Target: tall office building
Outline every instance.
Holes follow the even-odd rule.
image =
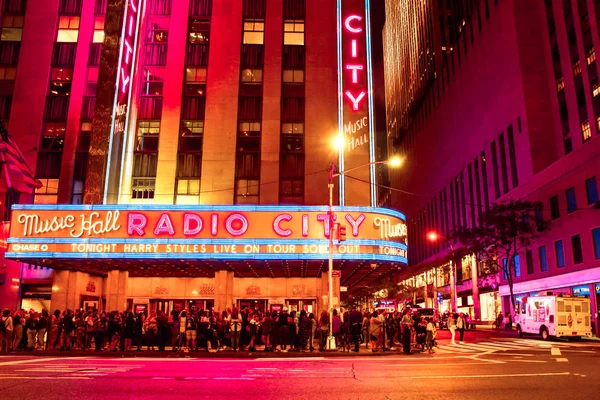
[[[527,199],[544,203],[539,216],[552,221],[550,229],[538,233],[540,237],[516,258],[514,291],[517,299],[543,291],[586,296],[592,299],[593,317],[596,321],[600,297],[600,211],[598,207],[597,175],[600,170],[600,88],[595,48],[600,48],[599,23],[600,3],[589,0],[518,1],[514,0],[448,1],[389,1],[385,28],[386,90],[388,137],[393,152],[406,156],[406,168],[392,177],[394,185],[403,191],[396,194],[392,204],[406,209],[411,235],[410,267],[405,282],[418,287],[417,301],[448,310],[453,290],[449,266],[452,244],[447,238],[458,228],[476,226],[479,216],[495,202],[510,199]],[[510,311],[509,290],[505,277],[484,263],[477,265],[465,257],[456,268],[456,308],[485,321],[492,321],[500,311]],[[432,243],[426,237],[431,230],[443,239]]]
[[[240,305],[304,307],[316,312],[328,302],[328,236],[343,237],[343,228],[348,227],[348,241],[334,250],[334,303],[339,304],[341,286],[351,291],[395,270],[406,260],[405,231],[402,213],[377,209],[376,156],[374,128],[369,1],[267,0],[4,0],[2,11],[3,94],[0,103],[10,130],[43,186],[35,192],[35,206],[17,205],[13,214],[7,257],[29,263],[22,276],[29,277],[38,266],[53,269],[39,291],[30,280],[22,290],[37,308],[36,299],[52,300],[52,308],[94,306],[110,309],[133,307],[168,310],[176,304],[219,309]],[[346,207],[329,214],[329,181],[333,172],[333,204]],[[329,144],[337,135],[344,146],[338,153]]]

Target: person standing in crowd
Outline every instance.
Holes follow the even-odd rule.
[[[134,331],[134,341],[137,348],[137,351],[141,351],[142,347],[144,343],[145,333],[145,314],[142,312],[138,312],[135,318]]]
[[[456,322],[456,326],[458,331],[459,331],[459,343],[464,343],[464,334],[466,327],[466,321],[464,313],[460,313]]]
[[[372,313],[369,325],[369,331],[370,339],[372,347],[372,352],[376,352],[378,349],[380,341],[382,329],[382,320],[377,310]]]
[[[23,337],[23,326],[24,320],[22,310],[16,310],[13,316],[13,340],[12,347],[14,351],[19,351],[19,346]]]
[[[163,311],[158,311],[158,316],[156,317],[157,333],[158,345],[159,351],[164,351],[167,339],[168,331],[168,320],[166,316]]]
[[[49,329],[47,343],[47,350],[55,350],[58,343],[60,339],[60,333],[59,329],[60,325],[60,310],[55,310],[53,314],[51,315],[49,325]]]
[[[152,311],[149,317],[144,320],[144,324],[145,340],[148,350],[154,350],[156,334],[157,329],[156,322],[156,311]]]
[[[365,344],[366,349],[370,348],[369,347],[370,341],[370,313],[366,311],[365,311],[363,315],[362,332],[363,336],[363,340]]]
[[[319,334],[320,332],[319,350],[321,351],[325,350],[327,342],[329,331],[329,313],[324,309],[321,313],[319,320]]]
[[[48,327],[49,322],[49,316],[47,310],[43,309],[39,318],[37,326],[37,331],[38,349],[44,350],[46,345],[45,342],[45,338]]]
[[[303,308],[300,312],[298,319],[298,328],[299,344],[299,348],[298,346],[299,351],[303,352],[307,350],[308,341],[310,336],[310,332],[312,325],[310,320],[307,315],[306,311]]]
[[[288,339],[290,347],[290,351],[297,351],[299,346],[298,335],[298,323],[296,317],[296,311],[291,311],[289,315],[288,322]]]
[[[98,319],[95,309],[93,312],[89,312],[85,318],[85,332],[84,349],[92,349],[92,340],[95,340],[97,333],[97,329]]]
[[[249,344],[248,351],[252,352],[256,351],[255,346],[255,342],[257,338],[260,324],[260,316],[258,312],[251,312],[249,316],[249,321],[247,329],[248,330],[248,334],[250,338]]]
[[[413,319],[411,315],[411,308],[405,309],[403,317],[401,321],[402,331],[402,335],[403,353],[407,355],[412,355],[411,348],[411,339],[413,323]]]
[[[340,347],[341,327],[341,320],[339,316],[338,317],[338,313],[337,309],[334,309],[332,314],[332,335],[333,335],[335,339],[336,347]]]
[[[429,318],[427,322],[426,331],[426,347],[430,355],[433,352],[434,342],[436,335],[436,330],[435,325],[432,318]]]
[[[135,334],[135,319],[133,314],[130,310],[126,310],[124,317],[124,328],[123,332],[124,336],[124,340],[123,351],[127,351],[131,350],[132,345]]]
[[[33,311],[29,313],[29,317],[26,319],[25,326],[27,330],[27,350],[34,350],[36,341],[37,325],[38,321],[37,314]]]
[[[277,331],[278,333],[277,338],[277,342],[281,351],[285,352],[287,351],[287,347],[289,332],[288,323],[289,325],[289,315],[287,307],[283,307],[282,311],[279,314],[277,318]]]
[[[427,329],[426,331],[427,324],[425,318],[426,317],[420,317],[420,319],[419,323],[415,325],[417,347],[423,352],[425,351],[426,347],[426,341]]]
[[[267,311],[264,318],[261,323],[262,329],[262,341],[265,346],[265,352],[272,350],[271,345],[271,333],[274,325],[274,321]]]
[[[8,352],[12,350],[13,332],[13,321],[10,310],[4,309],[1,317],[0,318],[0,352],[4,351]]]
[[[180,320],[181,306],[177,304],[171,312],[169,319],[169,323],[171,327],[171,335],[172,350],[175,351],[177,347],[178,343],[180,328]]]
[[[456,344],[455,339],[456,327],[457,329],[455,315],[456,314],[450,313],[448,317],[447,324],[449,330],[451,334],[451,344]]]
[[[348,320],[349,329],[350,329],[351,341],[354,346],[353,352],[359,352],[359,345],[362,326],[362,322],[363,318],[361,313],[358,311],[356,306],[354,305],[351,312],[349,313]]]
[[[235,352],[239,351],[239,347],[240,343],[239,344],[240,335],[242,327],[242,320],[237,307],[234,307],[228,321],[229,325],[231,341],[231,346]]]
[[[108,319],[106,314],[107,313],[103,312],[99,315],[96,326],[95,347],[95,351],[102,351],[104,346],[105,338],[106,333],[108,329]]]

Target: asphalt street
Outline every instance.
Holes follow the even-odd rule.
[[[293,357],[281,354],[275,358],[198,358],[204,354],[180,358],[136,358],[132,355],[118,358],[94,357],[93,353],[82,357],[14,355],[0,356],[0,391],[2,398],[37,399],[166,399],[201,398],[220,399],[415,399],[594,399],[600,396],[600,346],[597,342],[574,343],[482,335],[472,335],[472,341],[462,345],[450,345],[443,335],[436,354],[417,354],[410,356],[394,354],[383,356],[316,355],[312,357]]]

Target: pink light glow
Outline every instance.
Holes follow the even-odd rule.
[[[285,237],[289,236],[293,233],[291,229],[282,229],[279,224],[283,221],[291,221],[293,217],[289,214],[281,214],[274,219],[273,226],[274,231],[280,236]]]
[[[346,64],[346,69],[352,71],[352,82],[354,83],[358,83],[358,71],[361,71],[365,68],[361,65],[356,65],[348,64],[347,66]]]
[[[175,232],[172,221],[169,214],[163,213],[160,217],[158,221],[154,230],[154,235],[158,236],[165,233],[171,236],[175,234]]]
[[[366,218],[364,214],[360,214],[355,220],[350,214],[346,214],[345,218],[349,223],[352,227],[352,235],[355,236],[355,237],[359,235],[359,229],[360,225],[364,222],[365,218]]]
[[[186,236],[192,236],[197,234],[202,231],[203,227],[203,221],[201,217],[195,214],[190,214],[186,213],[184,216],[184,223],[183,234]]]
[[[352,22],[355,21],[362,21],[362,17],[357,15],[351,15],[346,18],[344,23],[345,27],[349,32],[356,33],[360,33],[363,31],[362,27],[356,27],[352,26]]]
[[[128,235],[133,235],[134,232],[140,236],[144,236],[145,234],[144,228],[146,227],[148,221],[147,217],[143,214],[137,213],[129,213],[128,217],[128,221],[127,230]]]
[[[362,100],[366,97],[366,93],[363,89],[356,97],[349,91],[346,91],[345,94],[348,99],[352,102],[353,110],[357,112],[360,108],[360,104]]]
[[[226,220],[225,224],[227,232],[234,236],[241,236],[247,231],[248,227],[248,222],[247,218],[243,215],[238,213],[234,213],[229,216]],[[233,225],[235,222],[239,222],[241,224],[239,228],[235,229]]]

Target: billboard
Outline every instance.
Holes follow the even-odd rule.
[[[332,229],[327,207],[239,206],[147,206],[142,209],[125,205],[70,206],[34,205],[17,205],[13,207],[7,257],[20,259],[33,258],[157,258],[270,259],[325,259],[328,253],[327,238]],[[392,210],[362,207],[334,207],[334,220],[343,221],[348,225],[348,240],[334,246],[335,259],[356,259],[390,261],[406,264],[406,225],[404,215]]]

